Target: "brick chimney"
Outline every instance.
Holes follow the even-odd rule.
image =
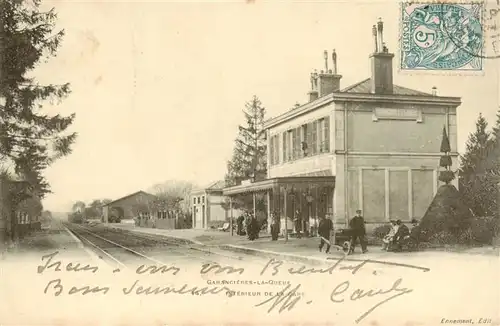
[[[333,69],[328,69],[328,53],[325,49],[324,54],[325,66],[325,70],[323,70],[319,73],[316,71],[311,74],[311,91],[308,93],[310,101],[313,101],[318,98],[332,93],[340,89],[340,79],[343,77],[337,73],[337,55],[334,49],[332,53],[332,57]]]
[[[370,54],[371,62],[371,92],[377,94],[391,94],[393,91],[393,70],[392,61],[395,54],[389,53],[388,49],[383,41],[383,23],[380,17],[377,26],[373,25],[372,31],[374,40],[374,53]]]

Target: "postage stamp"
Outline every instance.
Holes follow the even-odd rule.
[[[482,71],[484,64],[483,48],[484,38],[482,24],[484,9],[482,3],[420,3],[408,2],[401,5],[400,69],[408,71]]]

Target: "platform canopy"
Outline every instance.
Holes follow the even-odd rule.
[[[302,190],[303,191],[311,190],[316,188],[329,187],[335,187],[335,176],[329,176],[302,176],[284,177],[272,178],[246,184],[236,185],[238,186],[227,187],[223,189],[223,195],[228,196],[244,195],[250,193],[269,191],[279,191],[282,189],[288,191]]]

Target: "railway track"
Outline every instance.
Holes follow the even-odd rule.
[[[66,224],[65,226],[88,247],[98,255],[104,261],[119,268],[133,268],[139,265],[146,264],[160,266],[169,265],[175,262],[186,261],[191,262],[195,261],[208,263],[217,261],[216,254],[198,250],[182,244],[159,237],[144,235],[140,235],[129,232],[122,232],[102,227],[100,228],[90,228],[85,226],[74,224]]]

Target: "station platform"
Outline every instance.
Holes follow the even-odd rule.
[[[106,227],[120,229],[138,233],[162,236],[182,241],[188,244],[209,248],[216,248],[238,253],[278,258],[308,263],[322,262],[342,258],[349,261],[358,261],[371,260],[401,263],[408,261],[420,260],[424,261],[431,251],[437,255],[447,254],[451,252],[445,250],[433,250],[429,251],[397,253],[384,251],[380,246],[368,245],[368,253],[362,254],[359,244],[356,246],[355,253],[346,257],[343,251],[332,248],[329,254],[324,252],[319,251],[320,238],[316,237],[289,238],[286,242],[284,238],[280,238],[276,241],[272,241],[269,234],[261,233],[258,239],[251,241],[245,236],[240,236],[235,234],[231,236],[230,232],[226,232],[215,230],[193,229],[159,229],[139,227],[128,224],[105,224]],[[499,248],[484,247],[482,248],[472,248],[459,252],[452,252],[451,254],[488,255],[499,255]]]

